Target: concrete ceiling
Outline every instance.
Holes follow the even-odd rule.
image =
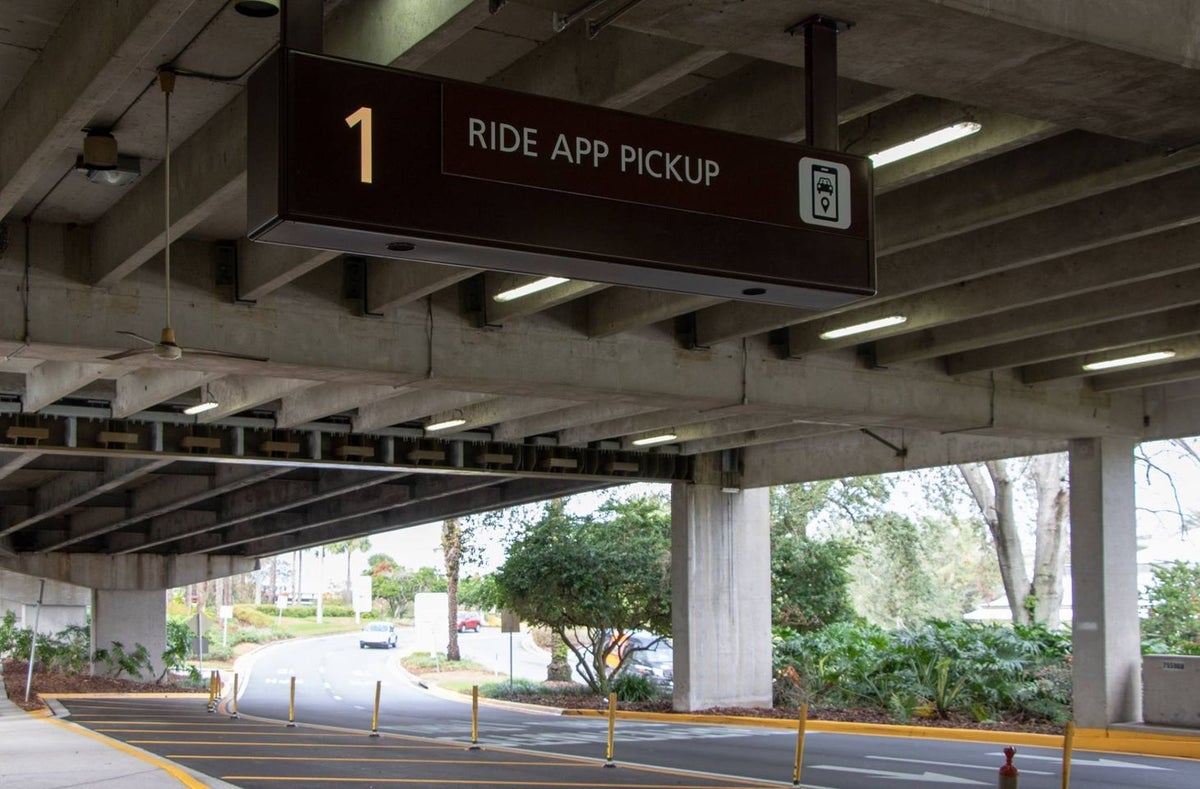
[[[6,242],[0,274],[0,552],[263,554],[637,479],[710,481],[745,487],[1063,449],[1070,438],[1117,434],[1147,438],[1200,433],[1200,60],[1200,7],[1136,2],[933,0],[810,2],[806,0],[642,0],[589,40],[584,20],[556,33],[552,16],[586,6],[585,0],[510,0],[492,14],[488,0],[346,0],[324,3],[326,53],[705,126],[794,141],[804,139],[804,44],[785,30],[813,13],[832,13],[856,24],[839,38],[841,148],[866,155],[963,119],[982,123],[979,134],[876,170],[878,296],[822,314],[575,281],[502,306],[490,299],[512,276],[424,263],[348,262],[333,252],[266,247],[245,240],[246,75],[277,43],[277,20],[247,20],[223,0],[8,2],[0,10],[0,201]],[[180,73],[171,106],[172,322],[182,345],[267,358],[266,362],[189,353],[170,363],[149,354],[103,359],[140,344],[118,330],[155,338],[164,321],[163,103],[154,72],[169,63]],[[87,128],[111,130],[124,154],[141,157],[141,180],[122,189],[89,183],[73,166]],[[1163,349],[1174,357],[1122,370],[1087,374],[1083,363]],[[907,323],[842,340],[822,340],[823,331],[899,313]],[[222,405],[194,419],[179,412],[204,396]],[[422,429],[446,417],[466,420],[448,435]],[[633,440],[670,432],[674,441],[645,449]],[[626,3],[610,0],[586,16],[602,18]]]

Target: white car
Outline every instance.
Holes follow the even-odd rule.
[[[388,649],[397,647],[398,636],[394,624],[387,622],[372,622],[366,626],[359,636],[360,649],[380,646]]]

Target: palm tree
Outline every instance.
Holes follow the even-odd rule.
[[[360,551],[365,552],[369,551],[371,546],[369,538],[364,537],[333,543],[328,546],[329,551],[334,554],[345,554],[347,558],[345,598],[347,605],[353,605],[353,594],[351,568],[351,559],[354,552]]]

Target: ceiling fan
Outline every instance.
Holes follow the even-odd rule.
[[[178,344],[171,323],[171,290],[170,253],[171,247],[170,224],[170,98],[174,87],[175,73],[163,67],[158,73],[159,86],[165,98],[164,206],[165,228],[164,255],[165,311],[165,323],[157,342],[132,331],[118,330],[117,333],[135,338],[148,346],[124,351],[103,357],[107,360],[117,360],[137,355],[150,354],[162,360],[178,360],[185,354],[192,356],[211,356],[265,362],[267,358],[210,349],[186,348]]]

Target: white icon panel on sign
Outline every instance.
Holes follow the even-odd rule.
[[[805,157],[800,160],[798,171],[800,216],[805,223],[841,229],[849,228],[851,224],[850,191],[850,172],[845,164]]]

